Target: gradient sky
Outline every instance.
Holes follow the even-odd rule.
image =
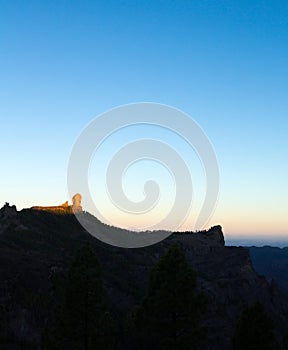
[[[91,119],[115,106],[133,102],[148,101],[167,104],[183,110],[201,125],[213,144],[218,158],[221,175],[221,191],[216,211],[207,226],[220,223],[229,237],[267,236],[288,238],[288,136],[288,2],[275,0],[203,1],[109,1],[34,1],[0,0],[0,138],[1,142],[0,207],[6,201],[17,205],[18,209],[35,205],[50,205],[64,202],[67,198],[66,174],[69,155],[76,138]]]

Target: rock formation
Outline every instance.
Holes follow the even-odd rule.
[[[175,232],[174,235],[176,235],[178,240],[180,240],[188,243],[193,244],[194,247],[205,246],[213,247],[216,246],[225,246],[225,241],[221,226],[217,225],[212,227],[209,230],[197,232]]]
[[[5,203],[5,204],[0,210],[0,223],[1,221],[0,229],[0,233],[4,232],[6,230],[13,230],[18,231],[25,230],[26,228],[21,222],[18,216],[18,213],[15,205],[10,206],[9,203]]]
[[[46,211],[58,214],[69,214],[82,212],[82,208],[81,204],[82,196],[78,193],[73,196],[72,201],[72,205],[69,205],[68,201],[58,206],[33,206],[31,209],[35,210]]]
[[[81,204],[82,198],[81,194],[78,193],[74,195],[72,199],[72,204],[73,202],[72,206],[73,212],[76,213],[82,212],[82,208]]]

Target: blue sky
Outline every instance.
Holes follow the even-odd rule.
[[[288,1],[63,1],[0,1],[0,134],[1,144],[0,205],[6,201],[16,204],[19,209],[37,204],[56,204],[67,199],[66,178],[67,165],[72,146],[82,129],[95,116],[115,106],[133,102],[148,101],[167,104],[183,110],[198,122],[212,141],[218,158],[221,174],[221,190],[218,205],[210,224],[220,223],[229,235],[263,235],[288,236],[288,188],[287,183],[288,159]]]

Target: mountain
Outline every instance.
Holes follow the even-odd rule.
[[[288,267],[288,247],[282,248],[268,246],[260,247],[253,247],[248,247],[254,268],[260,274],[264,276],[270,281],[274,280],[284,292],[288,293],[288,273],[287,275]]]
[[[52,315],[58,294],[55,286],[65,282],[65,275],[72,258],[83,243],[89,241],[93,247],[102,266],[106,300],[115,317],[122,320],[132,308],[140,302],[146,291],[151,269],[172,243],[178,243],[182,248],[190,264],[197,270],[199,287],[208,297],[208,307],[205,317],[205,322],[210,350],[229,350],[232,333],[242,310],[256,301],[260,301],[275,322],[277,335],[283,335],[288,319],[288,303],[286,297],[278,290],[277,286],[256,273],[253,267],[248,248],[226,246],[221,226],[214,226],[208,231],[175,233],[163,241],[150,247],[134,249],[125,249],[107,245],[96,239],[86,232],[70,212],[27,209],[17,212],[16,207],[6,204],[0,211],[0,303],[5,311],[12,339],[18,339],[19,347],[7,347],[7,349],[20,349],[23,342],[31,345],[30,349],[40,349],[41,337]],[[94,220],[101,232],[119,229],[105,225],[89,214],[84,212],[88,220]]]

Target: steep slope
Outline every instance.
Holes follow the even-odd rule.
[[[260,247],[253,247],[248,248],[250,252],[252,262],[255,269],[258,273],[265,276],[269,280],[274,280],[284,292],[288,293],[288,273],[287,275],[288,267],[288,247],[284,248],[272,247],[268,246]]]

